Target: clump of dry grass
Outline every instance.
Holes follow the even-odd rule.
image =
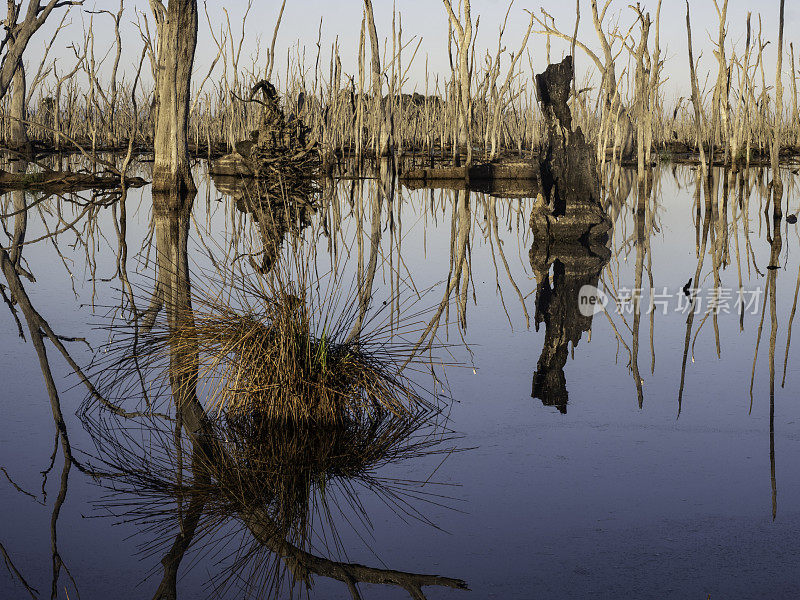
[[[100,503],[104,509],[151,532],[153,539],[142,545],[144,553],[165,553],[183,514],[195,514],[192,546],[201,553],[214,553],[221,544],[233,543],[230,566],[213,578],[214,589],[241,588],[257,596],[278,594],[285,583],[306,580],[305,569],[295,558],[306,553],[340,554],[339,528],[344,523],[367,532],[371,527],[357,490],[369,491],[403,516],[429,522],[416,506],[420,502],[441,502],[443,497],[421,488],[421,482],[388,477],[383,468],[416,458],[453,452],[444,445],[454,438],[446,426],[435,392],[414,383],[403,367],[415,350],[384,325],[381,308],[364,316],[356,288],[343,286],[336,273],[318,278],[314,261],[293,247],[286,249],[269,274],[218,274],[224,282],[205,280],[192,288],[190,301],[165,308],[149,329],[112,324],[113,339],[94,367],[97,383],[106,397],[133,402],[139,393],[150,408],[178,414],[178,420],[154,412],[134,420],[124,419],[88,402],[80,416],[96,447],[94,471],[111,494]],[[190,397],[202,403],[209,421],[201,437],[184,434],[178,407]],[[429,371],[431,364],[416,362]]]
[[[278,588],[282,582],[305,582],[315,567],[324,577],[342,572],[326,555],[341,553],[336,524],[371,527],[356,488],[366,489],[403,515],[426,520],[414,505],[417,500],[434,502],[427,477],[424,482],[399,479],[383,469],[400,461],[454,451],[441,446],[451,438],[442,409],[443,382],[432,374],[438,361],[418,353],[414,336],[424,329],[427,311],[412,309],[425,292],[372,300],[380,292],[364,285],[375,269],[348,275],[346,259],[316,254],[318,241],[314,234],[281,236],[282,246],[269,270],[248,269],[246,257],[258,255],[251,244],[257,233],[237,230],[236,238],[215,252],[208,239],[199,239],[213,266],[193,269],[181,241],[171,237],[176,221],[156,220],[157,272],[139,284],[137,305],[150,307],[109,323],[110,341],[97,355],[89,373],[103,398],[121,406],[141,408],[131,419],[109,411],[92,396],[79,413],[95,446],[93,471],[110,494],[102,507],[154,534],[142,551],[173,555],[171,540],[178,522],[186,544],[212,553],[233,540],[230,566],[213,582],[216,589],[242,584],[259,596]],[[317,557],[319,539],[333,544]],[[430,387],[413,373],[432,378]]]
[[[206,298],[200,308],[193,310],[192,319],[178,319],[179,325],[164,337],[171,351],[196,350],[199,354],[199,391],[207,411],[234,418],[255,412],[270,421],[309,422],[321,424],[341,424],[347,419],[365,414],[387,412],[401,416],[426,403],[413,384],[401,374],[382,346],[376,347],[364,338],[343,339],[344,330],[318,332],[312,315],[316,308],[308,303],[303,290],[283,289],[259,298],[258,309],[238,309]]]

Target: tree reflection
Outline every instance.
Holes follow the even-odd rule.
[[[537,331],[541,323],[545,323],[545,336],[543,348],[533,377],[532,396],[541,399],[544,405],[557,407],[561,413],[566,413],[568,398],[564,369],[568,356],[568,345],[577,346],[584,332],[591,332],[593,316],[582,313],[579,303],[581,289],[585,286],[597,288],[602,270],[608,264],[611,254],[607,247],[600,243],[585,245],[575,238],[559,239],[557,233],[543,242],[535,242],[530,251],[531,265],[537,282],[535,323]]]

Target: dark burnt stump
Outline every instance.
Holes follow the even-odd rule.
[[[610,223],[600,203],[600,187],[594,148],[586,141],[580,127],[572,130],[572,116],[568,104],[572,79],[574,75],[572,58],[568,56],[560,64],[550,65],[544,72],[535,76],[540,106],[547,129],[547,141],[538,161],[542,197],[531,218],[531,226],[536,237],[583,238],[601,239],[608,236]]]

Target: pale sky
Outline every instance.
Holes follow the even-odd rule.
[[[363,5],[361,0],[326,1],[320,0],[288,0],[276,48],[276,70],[285,71],[287,50],[298,43],[305,47],[307,65],[313,69],[318,29],[322,19],[322,49],[321,68],[327,78],[331,44],[338,38],[343,66],[347,73],[357,73],[357,56]],[[402,16],[403,39],[407,41],[416,36],[412,48],[421,39],[419,50],[409,72],[409,83],[403,92],[424,91],[426,59],[431,80],[438,74],[441,81],[450,75],[447,48],[447,18],[443,4],[437,0],[396,0],[395,7]],[[673,98],[688,94],[689,88],[685,20],[685,2],[681,0],[663,0],[661,30],[662,55],[666,60],[666,74],[670,79],[665,88],[666,95]],[[746,14],[752,10],[754,34],[758,31],[758,13],[762,15],[763,39],[772,42],[765,53],[767,78],[770,83],[774,80],[779,1],[728,0],[729,41],[741,51],[744,46]],[[518,48],[528,21],[526,9],[538,11],[541,6],[553,15],[562,31],[571,33],[575,23],[575,0],[542,1],[517,0],[514,4],[503,41],[510,53]],[[713,0],[690,0],[695,56],[702,54],[699,77],[712,69],[712,81],[717,70],[709,41],[717,37],[718,22]],[[250,64],[259,36],[262,48],[269,45],[280,2],[276,0],[256,0],[248,18],[241,63]],[[496,52],[498,32],[508,6],[506,0],[471,0],[473,18],[480,18],[476,56],[481,57],[488,51]],[[123,38],[123,67],[130,70],[141,52],[139,33],[133,25],[134,9],[149,11],[146,0],[127,0]],[[214,27],[224,24],[223,7],[227,8],[235,37],[241,33],[241,19],[247,5],[247,0],[208,0],[207,9]],[[195,71],[196,84],[204,76],[216,50],[201,3],[201,17]],[[82,40],[83,17],[76,6],[70,15],[71,26],[63,31],[54,46],[54,55],[62,57],[64,69],[69,62],[66,45]],[[800,0],[787,0],[786,5],[786,52],[790,42],[796,42],[796,61],[800,53]],[[387,0],[374,0],[378,36],[390,44],[393,3]],[[95,27],[95,51],[99,58],[112,42],[111,18],[98,15]],[[581,0],[582,11],[579,38],[592,48],[598,49],[588,0]],[[606,18],[617,19],[626,31],[635,18],[627,0],[614,0]],[[540,71],[546,65],[544,36],[532,35],[528,45],[536,70]],[[29,72],[35,71],[49,32],[42,31],[32,40],[27,57]],[[552,59],[557,60],[568,50],[568,45],[553,41]],[[99,9],[116,10],[119,2],[111,0],[94,4]],[[642,0],[642,9],[654,12],[658,0]],[[589,65],[588,59],[578,50],[577,57],[579,71]],[[526,57],[518,63],[527,77],[531,71]],[[57,14],[49,26],[50,33],[61,15]],[[406,64],[412,55],[409,49],[403,59]],[[789,71],[789,61],[785,59],[785,73]]]

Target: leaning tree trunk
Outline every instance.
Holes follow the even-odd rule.
[[[466,166],[468,170],[472,163],[473,156],[472,137],[472,116],[471,77],[472,71],[470,63],[470,50],[473,38],[473,25],[471,21],[470,0],[463,0],[461,7],[461,15],[463,22],[459,21],[459,17],[454,11],[450,0],[444,0],[444,4],[450,20],[452,27],[456,32],[458,53],[457,57],[458,67],[457,71],[458,77],[459,103],[460,111],[459,118],[461,133],[461,140],[466,148]],[[460,140],[456,139],[456,144]]]
[[[608,3],[604,7],[598,14],[597,0],[591,0],[593,22],[604,56],[602,83],[605,95],[606,110],[609,112],[611,121],[614,125],[614,149],[620,151],[616,159],[629,158],[633,155],[635,140],[633,128],[628,109],[624,105],[617,84],[615,69],[615,58],[613,48],[602,28],[602,23]]]
[[[392,133],[385,118],[384,105],[382,99],[382,81],[381,76],[379,41],[375,24],[372,0],[364,0],[366,21],[371,47],[371,69],[372,103],[373,133],[375,141],[375,150],[377,159],[391,154],[392,142]],[[385,107],[388,111],[389,104],[387,100]]]
[[[154,137],[154,152],[153,189],[161,191],[175,190],[182,192],[197,190],[191,174],[188,145],[188,135],[191,77],[198,32],[197,0],[169,0],[168,7],[161,14],[163,19],[159,24],[158,65],[155,99],[156,118]]]

